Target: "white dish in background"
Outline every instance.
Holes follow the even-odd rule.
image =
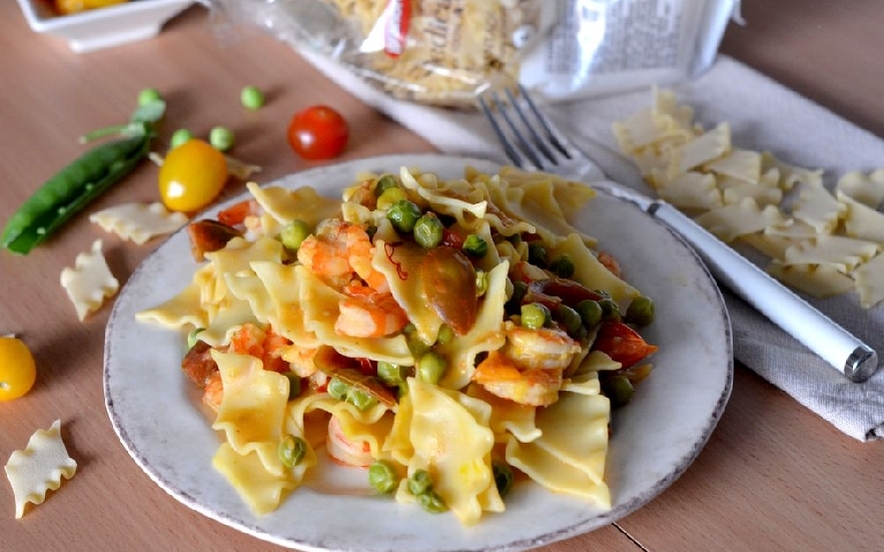
[[[136,321],[135,313],[167,300],[189,283],[196,268],[185,228],[177,232],[150,254],[131,276],[116,301],[107,326],[104,375],[106,407],[114,429],[131,457],[159,486],[188,507],[229,526],[280,545],[310,550],[344,550],[355,552],[513,551],[537,547],[602,527],[633,512],[664,491],[688,468],[710,437],[730,396],[733,376],[733,356],[729,318],[717,286],[694,252],[664,225],[628,202],[600,194],[581,212],[577,226],[598,238],[601,248],[616,256],[628,280],[656,301],[656,322],[641,331],[648,341],[661,347],[653,358],[655,370],[639,387],[632,403],[614,413],[606,476],[612,495],[612,510],[601,511],[586,502],[549,492],[531,482],[520,483],[508,493],[506,513],[484,516],[477,526],[465,530],[451,514],[432,515],[413,505],[398,504],[390,498],[372,495],[363,470],[324,463],[271,514],[255,516],[224,477],[212,468],[212,458],[220,442],[200,404],[199,392],[179,368],[186,347],[183,335]],[[406,164],[447,178],[461,177],[466,164],[491,173],[500,167],[490,162],[435,155],[408,155],[359,160],[294,174],[273,183],[292,188],[311,184],[322,194],[336,198],[360,171],[391,172]],[[209,216],[243,198],[235,198],[204,214]]]
[[[51,34],[66,39],[71,50],[77,53],[83,53],[155,37],[161,30],[163,24],[193,4],[195,0],[132,0],[119,4],[68,15],[56,15],[51,6],[51,0],[17,0],[29,25],[34,32]]]

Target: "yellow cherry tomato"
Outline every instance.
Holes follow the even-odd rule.
[[[60,14],[65,15],[81,12],[87,10],[100,8],[122,3],[127,0],[56,0],[55,3],[56,8]]]
[[[12,337],[0,337],[0,402],[13,400],[25,395],[34,385],[36,378],[36,367],[34,358],[28,347],[19,339]]]
[[[191,139],[169,151],[164,160],[159,172],[159,190],[161,198],[166,207],[172,211],[191,212],[204,208],[217,198],[226,183],[229,173],[224,155],[204,140]]]

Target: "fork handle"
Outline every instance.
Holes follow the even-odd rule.
[[[666,202],[654,201],[647,210],[651,214],[668,225],[692,245],[717,280],[725,285],[780,327],[805,345],[852,381],[858,383],[864,381],[874,374],[878,366],[877,353],[870,347],[738,253],[691,219]]]

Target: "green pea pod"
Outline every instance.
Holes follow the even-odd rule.
[[[60,171],[40,187],[10,218],[0,238],[0,245],[14,253],[25,255],[45,240],[75,214],[134,169],[137,164],[148,155],[151,136],[149,132],[139,135],[99,145],[88,151]]]

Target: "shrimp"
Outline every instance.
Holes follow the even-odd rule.
[[[228,353],[246,354],[262,360],[264,369],[281,373],[287,372],[291,369],[289,363],[284,357],[287,348],[291,343],[287,338],[275,333],[272,329],[264,330],[254,324],[245,323],[232,336],[228,349]]]
[[[346,283],[353,272],[373,289],[382,292],[389,292],[389,287],[385,275],[373,268],[372,263],[374,248],[365,229],[358,225],[335,219],[319,226],[314,234],[307,237],[298,249],[298,260],[313,273],[333,281]]]
[[[563,372],[581,350],[580,344],[568,336],[564,331],[550,328],[530,329],[507,322],[505,326],[506,343],[500,351],[492,351],[476,368],[471,379],[491,393],[517,403],[538,406],[546,406],[556,401],[563,381]]]
[[[369,443],[365,441],[354,441],[348,438],[343,432],[340,423],[336,417],[332,416],[329,421],[328,426],[328,436],[326,444],[326,448],[329,455],[336,463],[346,466],[367,467],[374,461]]]
[[[508,322],[505,329],[507,339],[502,352],[518,366],[524,369],[538,369],[543,370],[564,369],[568,367],[574,358],[581,350],[581,345],[560,329],[548,328],[531,329],[519,326]]]
[[[492,351],[476,368],[472,376],[472,380],[494,395],[523,405],[546,406],[556,402],[563,382],[562,369],[521,369],[512,360],[502,353],[497,351]]]
[[[346,296],[339,303],[339,314],[334,327],[337,333],[354,337],[372,338],[388,336],[402,330],[408,324],[408,318],[406,313],[389,292],[383,293],[358,284],[350,284],[345,289]]]

